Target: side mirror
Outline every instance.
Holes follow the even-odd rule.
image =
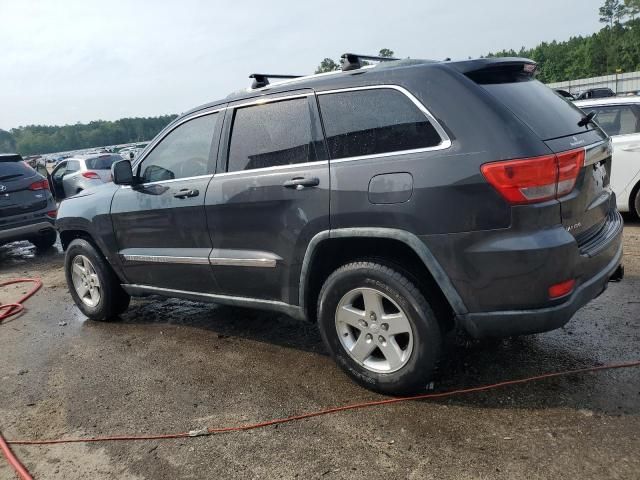
[[[111,174],[113,182],[118,185],[131,185],[134,183],[134,179],[131,164],[129,160],[119,160],[121,161],[114,162],[111,167]]]

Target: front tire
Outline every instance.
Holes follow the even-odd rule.
[[[418,288],[400,272],[381,264],[370,262],[354,262],[340,268],[330,275],[321,289],[318,306],[318,318],[320,333],[327,348],[340,367],[355,381],[366,388],[383,394],[402,395],[425,391],[438,364],[442,340],[441,330],[435,314]]]
[[[101,321],[110,320],[126,310],[129,304],[130,297],[122,288],[114,272],[102,256],[91,243],[84,239],[75,239],[70,244],[67,250],[65,260],[65,274],[69,290],[74,301],[80,310],[90,319]]]

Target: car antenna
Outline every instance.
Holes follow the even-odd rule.
[[[261,88],[269,85],[269,78],[280,78],[285,79],[300,78],[300,75],[291,75],[273,74],[269,74],[253,73],[248,77],[254,79],[250,88],[254,89]]]

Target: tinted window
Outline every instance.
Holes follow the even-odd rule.
[[[609,135],[623,135],[636,133],[640,133],[640,114],[639,109],[631,105],[624,106],[620,105],[611,105],[613,106],[590,107],[585,107],[582,109],[586,112],[597,111],[597,116],[595,119],[596,123]]]
[[[320,138],[319,130],[313,119],[307,98],[293,99],[240,108],[235,111],[228,158],[228,171],[237,171],[281,165],[287,165],[318,160],[316,140]]]
[[[139,168],[140,175],[143,183],[176,179],[209,174],[209,162],[214,129],[219,114],[214,113],[191,120],[177,127],[161,140],[143,161]]]
[[[121,156],[111,155],[107,155],[105,156],[97,157],[88,159],[85,161],[87,169],[92,170],[106,170],[110,169],[112,164],[116,161],[123,159]]]
[[[481,86],[512,111],[517,117],[531,128],[541,139],[546,140],[565,136],[586,131],[585,127],[579,127],[578,123],[585,115],[569,101],[563,98],[537,80],[533,80],[528,77],[512,79],[516,81],[500,83],[486,83]],[[593,126],[589,124],[588,128],[593,130]]]
[[[436,146],[442,140],[423,112],[403,93],[390,89],[372,89],[319,95],[320,106],[331,159],[377,154]]]
[[[16,180],[27,177],[33,176],[35,172],[32,168],[22,161],[9,161],[5,162],[0,162],[0,181],[5,181]]]

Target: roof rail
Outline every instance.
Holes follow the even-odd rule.
[[[265,87],[269,84],[269,78],[283,78],[285,79],[298,78],[302,76],[298,75],[290,75],[272,74],[268,74],[254,73],[250,75],[249,74],[249,78],[253,78],[254,80],[252,83],[251,88],[254,89]]]
[[[341,70],[344,71],[359,69],[362,67],[362,60],[385,61],[391,61],[398,60],[398,58],[390,57],[386,57],[367,55],[363,55],[351,53],[344,53],[340,58]]]

